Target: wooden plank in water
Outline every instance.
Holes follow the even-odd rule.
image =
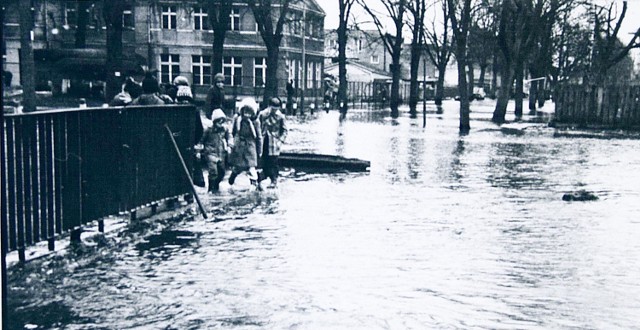
[[[354,171],[358,172],[367,171],[370,166],[370,162],[354,158],[349,158],[333,155],[302,153],[296,153],[282,152],[279,157],[279,164],[285,167],[304,168],[308,168],[320,170],[338,171],[342,170],[349,171]]]

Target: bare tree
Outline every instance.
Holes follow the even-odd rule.
[[[111,100],[114,96],[120,92],[123,80],[122,76],[123,64],[123,44],[122,40],[123,26],[122,16],[126,5],[126,0],[111,0],[104,2],[103,13],[106,24],[106,47],[107,51],[106,66],[105,73],[106,71],[106,100]]]
[[[283,28],[290,10],[290,6],[294,0],[276,0],[278,6],[274,6],[271,0],[248,0],[248,4],[254,15],[259,31],[267,49],[267,63],[265,89],[263,99],[267,100],[272,97],[277,96],[278,92],[278,65],[280,46],[283,35]],[[272,11],[277,7],[277,15]]]
[[[348,22],[352,8],[355,3],[355,0],[338,0],[340,12],[339,17],[339,26],[337,31],[338,43],[338,60],[339,76],[338,99],[341,118],[345,118],[348,109],[347,94],[347,79],[346,56],[346,48],[348,36],[347,32],[348,30]]]
[[[481,0],[472,10],[472,20],[469,34],[468,59],[470,64],[473,63],[477,64],[480,69],[480,75],[478,78],[478,86],[484,89],[486,72],[489,65],[493,60],[496,48],[497,20],[497,16],[495,12],[495,0]],[[470,84],[470,93],[473,93],[473,84]],[[470,82],[473,77],[470,74]],[[470,71],[472,66],[470,65]]]
[[[21,75],[21,83],[23,90],[22,103],[24,112],[31,112],[36,110],[35,75],[36,73],[31,35],[34,24],[31,9],[31,0],[19,0],[19,7],[20,31],[20,43],[21,49],[20,53]]]
[[[461,133],[467,133],[470,129],[470,116],[469,118],[470,108],[466,74],[467,60],[467,41],[471,17],[471,0],[447,0],[448,4],[448,10],[450,17],[454,37],[455,45],[454,51],[456,58],[458,69],[458,89],[460,100],[460,120],[459,129]],[[461,7],[459,2],[462,2]]]
[[[408,5],[408,9],[412,17],[412,21],[410,25],[412,33],[411,46],[410,77],[410,94],[409,98],[410,116],[414,119],[417,115],[417,110],[416,110],[418,99],[418,73],[421,56],[425,45],[423,36],[424,34],[424,23],[426,7],[426,0],[414,0]]]
[[[387,16],[393,21],[393,26],[395,29],[395,35],[385,32],[385,26],[378,17],[379,14],[369,6],[365,0],[357,0],[362,7],[371,17],[374,23],[385,48],[391,55],[392,62],[391,66],[392,82],[390,100],[391,116],[395,118],[399,117],[399,112],[398,107],[400,103],[399,91],[400,87],[401,69],[400,63],[403,40],[402,32],[404,27],[404,15],[407,7],[406,0],[380,0],[380,3],[385,7]]]
[[[223,68],[222,66],[225,37],[226,37],[226,33],[229,29],[229,18],[231,13],[233,1],[231,0],[201,0],[201,4],[206,8],[209,21],[209,23],[213,31],[213,38],[212,49],[211,66],[214,73],[221,73]]]
[[[87,25],[89,17],[89,10],[94,3],[93,1],[85,0],[76,0],[77,8],[76,24],[75,37],[75,48],[86,48],[86,35]]]
[[[443,18],[441,34],[438,32],[441,27],[436,27],[436,20],[432,20],[432,27],[424,29],[425,43],[426,43],[425,47],[427,55],[438,71],[438,77],[436,85],[435,101],[436,105],[441,105],[444,97],[444,79],[446,71],[446,68],[452,54],[451,41],[449,37],[450,29],[449,23],[450,19],[447,3],[447,0],[441,0],[442,18]]]
[[[493,114],[492,121],[499,124],[504,123],[506,114],[507,105],[511,94],[513,83],[515,79],[515,101],[516,105],[515,114],[517,119],[522,116],[523,102],[523,89],[524,67],[526,61],[539,32],[538,22],[542,12],[544,0],[536,0],[535,4],[530,0],[519,1],[511,0],[504,0],[502,4],[497,42],[501,55],[501,84],[499,88],[496,106]]]
[[[594,17],[593,37],[594,41],[592,53],[591,71],[588,80],[598,85],[604,84],[608,70],[626,57],[631,49],[636,48],[640,48],[640,28],[637,29],[632,38],[627,44],[622,44],[619,40],[619,31],[626,16],[627,8],[627,1],[623,1],[622,11],[618,17],[617,13],[617,9],[613,1],[607,6],[596,6],[595,4],[591,6]]]

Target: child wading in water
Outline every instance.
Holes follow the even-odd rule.
[[[256,169],[258,159],[262,153],[262,136],[260,123],[256,116],[256,112],[258,105],[252,98],[246,98],[240,104],[240,114],[234,119],[232,132],[233,132],[234,143],[233,150],[230,157],[230,162],[233,167],[232,172],[229,178],[229,184],[233,185],[238,174],[247,170],[251,184],[256,186],[259,191],[263,189],[258,181],[258,177]]]
[[[202,154],[204,158],[203,160],[208,170],[208,191],[214,193],[219,191],[219,185],[225,175],[226,168],[225,161],[229,148],[229,141],[230,135],[228,129],[225,127],[226,117],[224,113],[221,109],[215,109],[212,113],[212,126],[206,129],[200,142],[204,147]]]

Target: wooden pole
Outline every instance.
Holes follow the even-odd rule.
[[[201,202],[197,193],[190,174],[179,149],[172,132],[167,124],[165,124],[165,128],[166,128],[175,150],[179,158],[186,176],[189,181],[191,188],[198,205],[200,211],[205,219],[207,218],[207,214]]]

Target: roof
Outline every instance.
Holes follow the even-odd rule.
[[[362,81],[369,82],[374,80],[385,79],[390,79],[392,78],[390,74],[386,72],[372,68],[361,63],[353,61],[347,60],[347,74],[350,81]],[[325,67],[325,73],[333,74],[335,76],[339,75],[337,72],[338,68],[338,63],[333,63]]]

